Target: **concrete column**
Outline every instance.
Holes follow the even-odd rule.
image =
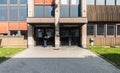
[[[81,44],[83,48],[86,48],[86,42],[87,37],[87,33],[86,29],[87,31],[86,27],[87,29],[87,24],[83,24],[81,27],[81,35],[82,33],[81,40]],[[81,16],[83,17],[87,17],[87,1],[85,0],[81,0],[81,9],[82,7],[81,12]]]
[[[55,47],[58,48],[60,47],[60,39],[59,28],[59,24],[60,12],[60,0],[55,0],[56,5],[55,6]]]
[[[87,17],[87,1],[85,0],[81,0],[81,16],[83,17]]]
[[[28,17],[34,17],[34,0],[28,0]]]
[[[81,39],[81,44],[83,48],[86,48],[86,41],[87,37],[87,33],[86,29],[87,31],[86,27],[87,29],[87,24],[83,24],[81,27],[82,31],[81,29],[82,34]]]
[[[31,25],[29,23],[28,26],[28,48],[30,48],[34,47],[34,40],[33,33],[33,29]]]

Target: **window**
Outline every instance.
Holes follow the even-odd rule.
[[[115,5],[115,0],[106,0],[106,5]]]
[[[79,2],[82,0],[71,0],[71,4],[73,5],[77,5],[81,3]]]
[[[103,24],[97,24],[97,35],[105,35],[105,25]]]
[[[45,6],[45,17],[53,17],[55,12],[54,11],[54,7],[52,6]]]
[[[17,4],[18,2],[18,0],[10,0],[10,4]]]
[[[18,7],[16,6],[10,6],[10,21],[17,21],[18,19]]]
[[[94,5],[95,1],[94,3],[94,0],[87,0],[87,4],[90,5]]]
[[[27,39],[27,30],[21,30],[20,33],[23,37],[24,36],[25,39]]]
[[[0,4],[7,4],[7,0],[0,0]]]
[[[67,5],[68,3],[69,5],[69,0],[61,0],[61,4]]]
[[[107,35],[114,35],[115,30],[115,26],[111,24],[108,24],[107,27]]]
[[[79,17],[80,16],[80,12],[78,11],[80,11],[79,6],[71,6],[70,9],[71,12],[69,13],[71,13],[70,16],[71,17]]]
[[[120,25],[117,25],[117,35],[120,35]]]
[[[8,21],[8,6],[0,6],[0,21]]]
[[[43,10],[43,6],[35,6],[35,17],[43,17],[44,15],[43,16],[44,11]]]
[[[10,30],[10,35],[13,36],[17,36],[18,35],[18,31],[14,30],[12,30],[11,32]]]
[[[20,0],[20,4],[28,4],[28,0]]]
[[[94,24],[87,24],[87,35],[94,35]]]
[[[27,7],[25,6],[21,6],[20,9],[20,21],[26,21],[27,15]]]
[[[60,16],[63,17],[69,17],[69,6],[61,6],[60,9]]]
[[[116,4],[119,5],[120,5],[120,0],[116,0]]]
[[[105,0],[96,0],[96,5],[105,5]]]

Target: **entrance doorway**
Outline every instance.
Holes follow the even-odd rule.
[[[80,42],[80,29],[76,27],[74,28],[70,27],[72,28],[68,27],[62,27],[64,28],[60,28],[60,36],[61,46],[79,46]]]
[[[34,32],[36,44],[38,46],[43,46],[43,35],[46,33],[49,37],[47,41],[47,45],[50,46],[54,46],[54,41],[55,31],[54,33],[55,29],[51,27],[52,28],[48,27],[49,28],[45,27],[46,28],[41,27],[37,27],[33,30],[36,30]]]

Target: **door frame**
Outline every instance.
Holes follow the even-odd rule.
[[[34,39],[36,43],[35,42],[35,46],[42,46],[44,45],[37,44],[37,39],[38,39],[36,35],[37,35],[36,30],[37,29],[43,29],[44,30],[43,33],[45,33],[45,30],[48,29],[53,29],[54,33],[53,31],[54,35],[53,40],[53,44],[51,45],[47,45],[50,46],[54,46],[55,44],[55,28],[53,27],[34,27]]]
[[[81,30],[80,27],[60,27],[60,45],[62,42],[61,42],[61,31],[64,30],[64,29],[68,31],[69,37],[68,37],[68,45],[61,45],[61,46],[80,46],[80,44],[81,42],[80,41],[81,41],[80,37],[81,37]],[[79,38],[78,45],[72,45],[72,38],[70,42],[70,39],[71,37],[70,37],[70,34],[73,29],[78,29],[79,30],[79,33],[78,33],[79,37],[78,38]],[[72,37],[73,38],[73,37]],[[71,44],[70,44],[71,43]]]

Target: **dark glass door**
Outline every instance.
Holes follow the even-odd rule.
[[[39,46],[43,46],[43,35],[46,33],[49,37],[47,40],[47,45],[54,46],[54,28],[35,28],[35,37],[36,45]]]
[[[80,44],[80,37],[79,28],[61,28],[60,33],[60,37],[61,45],[64,46],[76,46]]]

